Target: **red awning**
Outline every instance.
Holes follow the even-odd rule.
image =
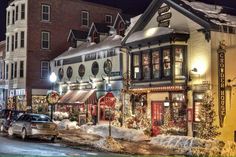
[[[64,95],[62,97],[59,101],[58,104],[82,104],[84,103],[88,104],[92,104],[97,103],[96,91],[94,90],[71,90],[69,91]]]

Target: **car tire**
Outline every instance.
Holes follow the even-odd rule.
[[[25,128],[23,128],[21,134],[22,141],[23,140],[25,140],[27,136],[27,133]]]
[[[14,134],[13,135],[13,131],[12,127],[9,127],[8,130],[8,134],[9,136],[13,136]]]
[[[2,124],[0,124],[0,132],[3,132],[4,130],[4,125]]]
[[[57,136],[52,136],[54,137],[51,137],[50,141],[54,143],[55,143],[55,142],[57,138]]]

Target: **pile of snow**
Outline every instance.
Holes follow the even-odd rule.
[[[66,112],[61,112],[57,111],[53,113],[53,115],[54,119],[59,120],[61,120],[69,118],[69,114]]]
[[[76,121],[70,121],[69,119],[65,119],[61,121],[54,121],[54,123],[56,123],[58,127],[59,130],[68,130],[77,129],[80,127],[78,126]]]
[[[147,135],[146,136],[142,130],[138,130],[134,129],[123,128],[112,126],[111,127],[111,135],[113,138],[122,139],[130,141],[142,141],[149,140],[149,137]],[[109,136],[109,125],[105,125],[105,124],[103,125],[99,125],[93,126],[85,125],[81,126],[81,130],[82,129],[87,132],[87,133],[101,135],[99,136],[105,137]]]
[[[155,145],[161,146],[167,148],[177,149],[181,151],[182,154],[184,150],[186,153],[186,155],[207,155],[211,154],[215,155],[220,153],[220,142],[215,140],[216,141],[210,140],[206,140],[198,138],[191,137],[185,136],[164,135],[163,135],[158,135],[160,136],[153,137],[150,142],[150,144]]]
[[[95,147],[98,148],[109,151],[115,152],[119,152],[123,150],[124,148],[121,144],[111,137],[106,137],[108,138],[103,138],[101,139],[95,143]]]

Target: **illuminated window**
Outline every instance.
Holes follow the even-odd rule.
[[[142,60],[143,72],[143,76],[142,74],[143,79],[150,79],[150,62],[149,53],[143,53],[142,56]]]
[[[152,63],[153,69],[152,74],[154,79],[159,78],[160,78],[160,55],[159,51],[156,51],[152,52]]]
[[[175,48],[175,76],[183,76],[183,60],[184,62],[183,57],[183,48]]]
[[[170,53],[170,49],[164,49],[163,52],[163,73],[164,77],[169,77],[171,74],[171,64]]]
[[[139,54],[135,54],[134,56],[133,54],[133,70],[134,74],[133,72],[133,78],[136,79],[140,79],[141,78],[141,74],[139,61],[140,57]]]

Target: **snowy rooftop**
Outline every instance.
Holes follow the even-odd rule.
[[[55,58],[55,60],[65,59],[75,57],[86,54],[101,51],[106,50],[117,47],[121,46],[121,43],[122,37],[118,35],[112,35],[114,36],[109,36],[104,39],[104,40],[97,44],[93,43],[86,42],[82,44],[77,48],[69,48],[67,51]]]
[[[208,4],[201,2],[195,2],[197,1],[190,2],[186,0],[182,0],[184,3],[188,5],[195,10],[196,10],[205,14],[205,17],[209,19],[212,22],[218,25],[225,25],[229,26],[236,27],[236,16],[230,15],[223,12],[223,7],[221,6],[214,5]]]

